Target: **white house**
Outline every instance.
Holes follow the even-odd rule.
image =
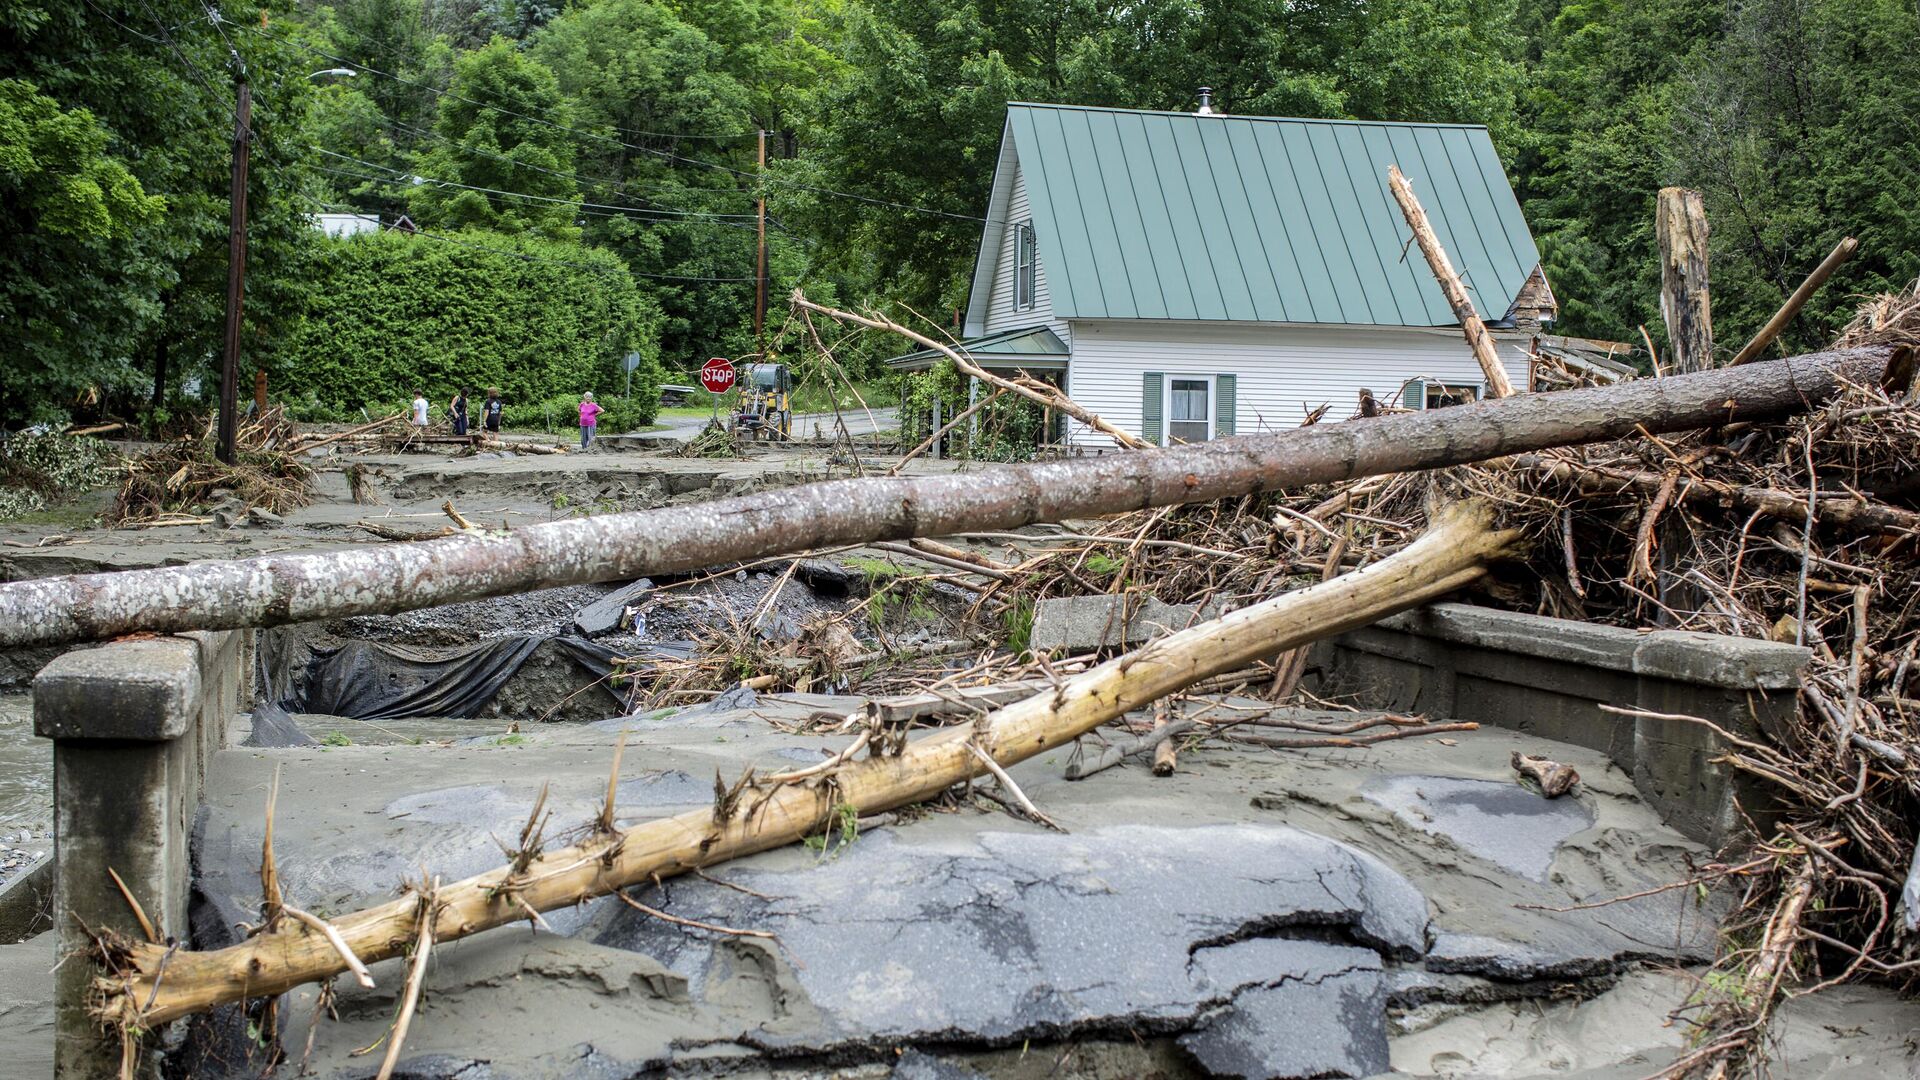
[[[319,213],[312,216],[315,226],[324,232],[327,236],[335,238],[378,232],[381,226],[377,216],[349,213]]]
[[[1397,163],[1410,178],[1478,310],[1496,332],[1512,383],[1528,388],[1530,347],[1555,310],[1533,239],[1486,130],[1477,126],[1308,120],[1011,103],[1008,112],[965,319],[962,345],[985,367],[1047,377],[1109,423],[1161,444],[1294,426],[1323,405],[1329,421],[1353,415],[1364,387],[1384,403],[1422,408],[1479,397],[1484,377],[1388,190],[1387,166]],[[1074,423],[1065,438],[1086,446],[1111,445],[1109,438]],[[903,371],[931,366],[939,357],[925,350],[892,361]]]

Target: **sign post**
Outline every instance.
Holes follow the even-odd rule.
[[[717,423],[718,405],[718,397],[732,387],[736,379],[736,372],[734,366],[724,358],[715,357],[708,360],[699,373],[702,386],[713,398],[714,418]]]

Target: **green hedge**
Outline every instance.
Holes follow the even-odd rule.
[[[550,417],[552,431],[559,433],[577,432],[579,395],[569,395],[524,404],[506,403],[503,409],[503,424],[508,429],[547,430]],[[624,433],[652,424],[657,410],[657,389],[651,398],[596,395],[596,401],[603,409],[597,420],[598,431],[608,434]]]
[[[389,231],[330,241],[320,263],[315,302],[275,374],[276,393],[293,406],[296,415],[315,420],[346,420],[421,391],[440,409],[458,387],[468,388],[476,426],[485,387],[498,386],[509,404],[572,398],[590,389],[607,398],[626,381],[619,360],[630,351],[642,356],[625,404],[635,426],[652,422],[658,401],[660,308],[639,292],[621,260],[611,254],[574,244],[478,232],[460,233],[461,244]]]

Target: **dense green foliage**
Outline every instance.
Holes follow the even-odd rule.
[[[459,245],[387,231],[331,243],[316,268],[315,315],[304,321],[288,349],[293,366],[282,382],[282,393],[310,415],[404,402],[418,389],[440,410],[458,387],[468,389],[476,419],[480,394],[489,386],[500,387],[507,402],[517,404],[588,391],[610,396],[624,385],[620,358],[636,350],[643,360],[634,377],[635,423],[650,422],[660,380],[657,350],[658,313],[613,255],[554,241],[477,232],[462,233]]]
[[[0,9],[0,424],[61,415],[97,398],[107,410],[209,383],[217,365],[225,271],[225,201],[236,54],[255,90],[246,364],[336,410],[397,393],[385,380],[485,378],[496,362],[520,368],[523,405],[608,385],[617,348],[658,354],[663,373],[684,382],[705,357],[753,351],[754,199],[769,199],[770,343],[792,356],[812,338],[787,324],[781,299],[790,289],[948,324],[964,296],[1008,99],[1187,110],[1202,83],[1225,112],[1485,123],[1494,134],[1533,225],[1569,331],[1632,341],[1643,323],[1659,343],[1652,217],[1655,191],[1672,183],[1703,190],[1713,230],[1714,315],[1719,343],[1731,352],[1842,235],[1859,235],[1863,249],[1789,333],[1789,348],[1825,339],[1859,296],[1920,276],[1920,209],[1906,196],[1920,138],[1909,119],[1920,96],[1920,13],[1895,0],[992,0],[303,0],[214,22],[200,0],[26,0]],[[411,219],[430,237],[389,248],[407,271],[380,288],[334,280],[340,266],[371,257],[310,228],[320,209]],[[369,342],[388,358],[355,372],[334,331],[371,318],[369,311],[405,310],[440,337]],[[896,343],[865,334],[836,343],[835,358],[865,379]],[[515,250],[521,267],[455,257],[461,243]],[[538,292],[494,303],[539,266]],[[765,129],[768,167],[761,183],[754,132]]]
[[[25,431],[0,435],[0,522],[34,511],[54,502],[95,490],[119,475],[120,456],[109,444],[97,438]]]

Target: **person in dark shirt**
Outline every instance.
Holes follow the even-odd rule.
[[[489,387],[482,408],[482,421],[484,430],[490,435],[497,438],[501,429],[503,405],[498,388]]]
[[[468,403],[465,389],[458,389],[449,406],[449,411],[453,425],[453,432],[457,437],[468,434],[469,421],[468,414]]]

